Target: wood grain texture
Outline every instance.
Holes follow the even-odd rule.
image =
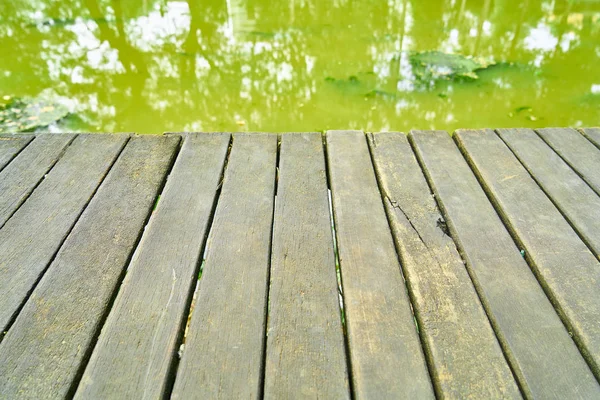
[[[577,231],[581,237],[594,253],[596,257],[600,257],[600,197],[563,161],[561,157],[552,150],[534,131],[527,129],[500,129],[496,131],[521,162],[538,184]]]
[[[0,376],[7,377],[0,382],[0,397],[15,398],[62,398],[70,396],[79,372],[87,358],[128,259],[137,241],[166,174],[179,141],[178,137],[147,136],[131,139],[69,236],[46,273],[34,291],[0,346]]]
[[[600,196],[600,150],[593,143],[588,140],[579,132],[571,128],[547,128],[536,130],[541,137],[597,192]]]
[[[443,229],[442,217],[405,134],[399,133],[381,133],[370,136],[370,145],[385,206],[415,310],[420,333],[427,357],[432,368],[433,380],[439,398],[521,398],[519,390],[466,269],[453,241]]]
[[[149,399],[160,398],[168,388],[168,379],[173,357],[176,357],[184,314],[189,302],[190,289],[195,288],[198,266],[230,139],[230,134],[191,134],[184,137],[184,142],[156,209],[147,226],[118,294],[78,388],[75,398],[131,398]]]
[[[303,398],[350,398],[344,340],[339,304],[334,249],[333,244],[322,138],[321,134],[282,134],[278,187],[274,221],[273,247],[271,261],[265,381],[265,397],[270,399]]]
[[[529,398],[581,398],[598,396],[597,387],[586,364],[558,316],[472,172],[447,132],[412,132],[410,138],[450,230],[464,259],[472,279],[523,392]]]
[[[32,135],[0,135],[0,171],[26,146],[33,140],[34,136]]]
[[[580,129],[580,132],[589,140],[596,145],[596,147],[600,148],[600,128],[582,128],[584,129]]]
[[[2,227],[10,217],[19,207],[62,155],[65,149],[75,137],[75,135],[65,134],[41,134],[25,149],[4,169],[0,173],[0,227]]]
[[[38,279],[52,259],[63,241],[94,193],[127,140],[125,135],[80,135],[74,141],[59,161],[26,201],[7,222],[0,231],[0,309],[0,328],[5,329],[13,316],[25,300]]]
[[[600,283],[600,264],[560,213],[498,136],[491,130],[480,131],[459,131],[456,135],[456,139],[472,169],[478,176],[480,182],[496,206],[497,211],[525,251],[526,257],[540,282],[566,325],[594,373],[599,378],[598,362],[600,358],[600,292],[597,288]],[[577,377],[580,390],[582,389],[585,376],[582,371]],[[597,383],[589,383],[589,391],[598,389]]]
[[[262,389],[262,369],[265,334],[270,248],[272,229],[277,151],[277,136],[265,134],[234,134],[232,147],[219,200],[207,244],[206,259],[183,353],[171,398],[188,399],[224,399],[237,398],[254,399],[260,396]]]
[[[365,135],[360,131],[328,131],[327,136],[327,153],[340,262],[351,365],[351,376],[355,397],[361,398],[383,399],[388,398],[433,398],[434,394],[412,313],[410,304],[390,230],[378,188]]]

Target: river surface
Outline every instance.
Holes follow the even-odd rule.
[[[20,0],[0,2],[0,99],[42,99],[69,109],[69,116],[37,130],[159,133],[169,131],[319,131],[329,129],[399,130],[497,127],[600,126],[600,0],[544,1],[520,0],[284,0],[200,0],[196,1],[136,0],[81,0],[59,1]],[[420,80],[411,57],[429,51],[486,61],[469,79],[452,77],[424,82]]]

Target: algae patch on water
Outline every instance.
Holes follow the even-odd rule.
[[[433,90],[437,83],[443,81],[452,81],[465,83],[479,78],[478,73],[485,69],[498,64],[489,60],[438,51],[428,51],[424,52],[409,52],[408,57],[411,67],[409,75],[403,78],[410,80],[411,87],[427,91]],[[394,101],[398,100],[398,92],[390,88],[399,86],[399,81],[391,82],[390,77],[383,83],[380,76],[379,80],[373,71],[366,73],[360,73],[351,76],[346,79],[337,79],[330,76],[326,77],[325,81],[346,95],[362,95],[367,99],[374,98]],[[448,93],[441,92],[436,95],[443,100],[448,98]],[[394,58],[392,62],[396,61],[400,58]],[[382,83],[386,88],[381,87]]]
[[[441,51],[428,51],[424,52],[411,53],[409,58],[416,81],[423,84],[433,85],[437,81],[441,80],[460,79],[478,79],[478,71],[485,69],[496,64],[492,61],[481,58],[469,57],[458,54],[439,52]]]
[[[9,96],[4,96],[0,102],[0,133],[19,132],[25,132],[48,126],[64,118],[69,114],[69,110],[65,106],[42,98],[30,98],[26,97],[20,98],[13,98]]]

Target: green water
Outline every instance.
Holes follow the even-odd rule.
[[[78,0],[66,1],[14,0],[0,3],[0,98],[40,98],[67,107],[71,115],[43,129],[54,131],[122,131],[148,133],[170,131],[305,131],[332,129],[396,130],[495,127],[600,126],[600,0],[543,1],[521,0],[370,0],[194,0],[182,1],[152,0]],[[498,64],[477,72],[479,79],[438,81],[433,85],[423,85],[416,80],[410,54],[430,50],[479,57]]]

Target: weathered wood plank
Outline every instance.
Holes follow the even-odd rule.
[[[184,143],[162,194],[155,213],[151,218],[129,267],[118,294],[78,388],[75,398],[160,398],[168,388],[168,375],[176,353],[190,293],[195,287],[201,253],[226,156],[230,138],[230,134],[191,134],[184,137]]]
[[[407,283],[411,295],[420,333],[431,368],[433,381],[439,397],[456,398],[521,398],[519,390],[463,262],[452,240],[444,229],[443,220],[421,170],[405,135],[401,133],[381,133],[370,136],[370,143],[381,191]]]
[[[128,137],[121,135],[79,135],[63,156],[27,200],[7,222],[0,231],[0,309],[0,328],[6,329],[14,314],[21,306],[38,279],[52,259],[58,249],[124,145]]]
[[[340,263],[351,366],[351,376],[355,397],[360,398],[432,398],[434,394],[415,324],[398,259],[373,170],[366,139],[361,131],[328,131],[327,136],[327,152]]]
[[[34,136],[32,135],[0,135],[0,171],[26,146],[33,140]]]
[[[585,129],[580,129],[581,133],[589,140],[596,145],[596,147],[600,148],[600,128],[583,128]]]
[[[343,399],[350,398],[344,340],[339,305],[334,251],[330,217],[322,137],[319,133],[309,134],[286,134],[282,136],[277,198],[276,202],[270,279],[268,328],[266,353],[265,398],[281,399],[298,397]]]
[[[499,129],[498,133],[534,179],[563,214],[571,223],[583,239],[598,257],[600,257],[600,197],[563,161],[561,157],[552,150],[534,131],[527,129]]]
[[[127,145],[70,234],[53,262],[27,302],[0,346],[0,376],[6,377],[0,383],[0,397],[49,398],[62,398],[72,395],[73,386],[87,357],[128,259],[142,230],[179,141],[178,137],[133,137]]]
[[[469,272],[507,357],[525,395],[530,398],[581,398],[598,396],[598,388],[585,362],[555,311],[469,167],[450,137],[446,132],[412,132],[410,138],[429,182],[446,219],[447,224],[466,263]]]
[[[600,283],[600,264],[560,213],[498,136],[492,130],[477,131],[459,131],[456,135],[457,141],[471,167],[479,177],[480,182],[494,203],[498,212],[526,252],[526,257],[539,280],[573,337],[595,375],[600,378],[598,366],[600,358],[600,292],[597,288]],[[586,376],[583,370],[577,378],[578,389],[598,394],[596,381],[585,386]]]
[[[600,150],[576,130],[571,128],[547,128],[536,130],[539,134],[568,164],[600,195]]]
[[[15,212],[44,176],[52,167],[62,155],[65,149],[71,142],[76,135],[64,134],[39,134],[36,139],[26,148],[4,169],[0,173],[0,227],[2,227],[11,216]]]
[[[277,148],[277,136],[265,134],[235,134],[221,193],[207,245],[206,259],[183,353],[172,394],[173,398],[187,399],[230,398],[258,398],[262,390],[262,368],[265,333],[270,249],[272,228]]]

